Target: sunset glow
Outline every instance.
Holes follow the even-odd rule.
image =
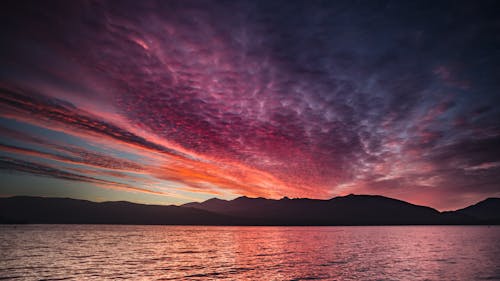
[[[2,11],[0,67],[0,196],[29,195],[73,197],[100,201],[123,200],[146,203],[179,204],[216,197],[230,199],[243,195],[268,198],[301,197],[325,199],[346,194],[379,194],[443,210],[459,208],[491,196],[500,196],[500,133],[499,80],[494,73],[500,73],[500,55],[491,49],[499,46],[498,36],[490,27],[497,16],[486,12],[488,7],[447,6],[401,5],[397,2],[379,8],[374,1],[348,5],[325,2],[253,2],[168,1],[148,2],[65,1],[34,5],[15,5]]]

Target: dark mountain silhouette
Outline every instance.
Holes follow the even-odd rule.
[[[0,198],[0,219],[5,223],[38,223],[87,224],[155,224],[210,225],[233,224],[239,221],[223,215],[216,214],[201,210],[176,206],[144,205],[121,201],[117,202],[108,202],[98,203],[89,201],[64,198],[49,198],[18,196],[20,197]]]
[[[478,203],[462,209],[455,211],[457,213],[469,216],[474,218],[480,220],[487,222],[496,224],[500,224],[500,198],[488,198]]]
[[[381,196],[365,195],[350,195],[342,197],[336,197],[329,200],[303,199],[293,199],[285,198],[278,200],[259,198],[240,197],[230,201],[215,199],[211,199],[201,203],[189,203],[182,206],[209,211],[216,213],[235,216],[254,220],[258,220],[264,224],[305,225],[390,225],[413,224],[443,224],[474,223],[473,219],[462,215],[450,214],[444,216],[436,210],[428,207],[414,205],[403,201]]]
[[[306,199],[294,199],[284,198],[280,200],[240,197],[233,200],[210,199],[200,203],[190,203],[179,206],[144,205],[127,202],[109,202],[97,203],[88,201],[62,198],[46,198],[21,196],[8,198],[0,198],[0,223],[67,223],[100,224],[161,224],[184,225],[425,225],[448,224],[499,224],[498,214],[500,199],[491,198],[469,207],[455,211],[442,213],[429,207],[414,205],[403,201],[381,196],[365,195],[349,195],[328,200]]]

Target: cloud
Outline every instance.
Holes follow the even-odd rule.
[[[62,154],[44,152],[39,150],[4,144],[0,145],[3,151],[27,156],[32,156],[91,167],[125,171],[151,175],[164,180],[174,180],[194,187],[198,187],[200,192],[213,192],[212,187],[203,184],[208,183],[224,188],[257,196],[266,196],[277,197],[276,189],[283,183],[267,173],[258,171],[237,163],[233,164],[225,162],[214,162],[206,159],[201,161],[194,156],[185,154],[152,142],[114,125],[95,118],[70,104],[37,93],[38,100],[28,99],[25,95],[5,90],[1,92],[6,116],[42,126],[51,129],[58,128],[67,134],[73,134],[84,139],[94,136],[96,138],[105,138],[113,142],[115,148],[124,149],[131,147],[137,149],[132,151],[140,154],[144,150],[159,154],[163,157],[148,160],[160,161],[153,164],[142,166],[129,160],[121,159],[75,147],[67,147],[8,129],[2,129],[9,136],[21,141],[26,141],[60,151]]]
[[[157,195],[168,195],[168,194],[135,187],[125,184],[96,178],[92,177],[69,172],[59,169],[44,164],[26,161],[8,157],[0,157],[0,169],[17,172],[33,174],[37,175],[65,180],[86,182],[106,188],[118,189],[127,191],[147,193]]]
[[[72,151],[72,153],[76,154],[81,157],[73,157],[65,155],[48,153],[33,149],[25,148],[3,144],[0,143],[0,147],[3,151],[12,153],[38,157],[54,160],[66,163],[79,164],[101,168],[134,172],[138,172],[143,170],[140,166],[130,161],[115,159],[105,155],[101,155],[91,152],[86,151],[82,149],[78,149],[76,153]]]

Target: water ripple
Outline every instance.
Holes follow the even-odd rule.
[[[14,226],[1,225],[0,233],[0,280],[118,280],[351,280],[500,280],[500,264],[496,261],[500,255],[500,227],[421,226],[391,227],[219,227],[187,226],[122,226],[100,225],[26,225]]]

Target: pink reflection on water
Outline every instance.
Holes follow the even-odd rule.
[[[7,226],[0,226],[0,277],[19,277],[23,280],[65,278],[96,280],[123,278],[137,280],[359,280],[473,280],[485,278],[500,279],[500,264],[496,261],[500,254],[500,227],[466,226],[408,226],[386,227],[214,227],[192,226],[117,226],[95,225],[37,225]]]

